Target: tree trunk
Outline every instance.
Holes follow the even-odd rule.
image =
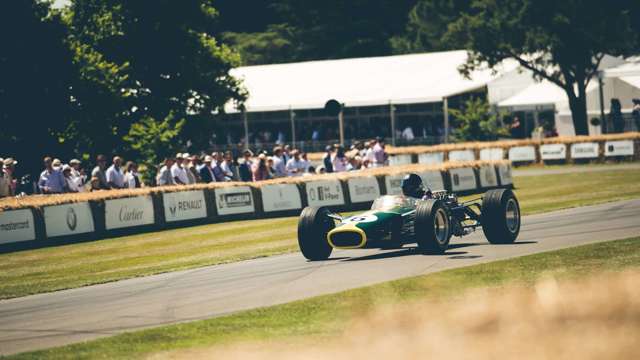
[[[576,96],[572,88],[570,89],[565,89],[567,93],[575,132],[576,135],[589,135],[587,110],[586,101],[586,87],[584,83],[579,80],[577,84],[578,90],[578,95]]]

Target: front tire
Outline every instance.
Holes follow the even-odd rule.
[[[417,243],[419,250],[426,254],[442,254],[447,250],[451,236],[451,230],[449,213],[443,202],[439,200],[430,199],[423,202],[419,203],[416,209],[416,214],[414,228]]]
[[[327,233],[335,227],[335,223],[333,219],[329,217],[330,211],[324,207],[305,207],[299,217],[298,226],[298,242],[300,250],[305,258],[311,261],[327,260],[333,249],[329,244],[327,240]]]
[[[481,222],[483,231],[488,241],[492,244],[509,244],[514,243],[519,233],[521,222],[520,210],[518,201],[514,193],[509,189],[494,189],[486,192],[483,198],[481,214]]]

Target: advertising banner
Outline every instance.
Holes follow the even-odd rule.
[[[398,155],[393,155],[389,157],[389,164],[392,165],[402,165],[411,164],[412,162],[412,156],[409,154],[402,154]]]
[[[185,191],[162,193],[165,218],[165,222],[171,222],[206,218],[207,214],[204,191],[200,190],[196,190],[192,191]]]
[[[301,196],[296,184],[274,184],[272,185],[267,185],[260,187],[261,196],[264,210],[266,212],[273,212],[300,209],[302,208]]]
[[[480,184],[482,188],[496,187],[498,186],[498,182],[496,174],[496,170],[494,166],[490,165],[480,166],[479,172]]]
[[[518,147],[513,147],[509,149],[508,156],[511,161],[515,162],[532,161],[536,160],[535,146],[516,146]]]
[[[44,216],[46,233],[47,237],[52,237],[74,235],[94,232],[95,230],[93,218],[90,206],[88,202],[75,203],[44,207]]]
[[[151,196],[142,196],[127,198],[105,200],[105,226],[107,230],[131,227],[145,225],[149,225],[154,223],[154,210]]]
[[[572,144],[571,149],[571,158],[576,159],[597,158],[599,154],[599,147],[598,143],[592,142],[586,143],[576,143]]]
[[[540,146],[540,155],[542,160],[566,160],[566,144],[545,144]]]
[[[386,192],[387,195],[398,195],[402,194],[401,183],[404,176],[404,175],[399,174],[397,175],[389,175],[385,176],[385,180]]]
[[[380,191],[378,183],[375,177],[359,177],[357,178],[351,178],[347,180],[350,198],[352,203],[358,203],[372,201],[380,196]]]
[[[609,157],[610,156],[630,156],[634,155],[634,142],[631,140],[622,140],[618,141],[607,141],[605,144],[605,156]]]
[[[228,215],[250,213],[256,212],[252,193],[250,186],[236,186],[232,187],[218,188],[214,189],[216,207],[218,215]]]
[[[0,212],[0,244],[4,244],[24,241],[35,240],[36,238],[33,214],[30,209],[22,209],[18,210],[8,210]]]
[[[428,171],[417,174],[422,178],[424,185],[434,191],[439,190],[444,190],[445,188],[441,172],[436,170]]]
[[[484,161],[501,160],[504,158],[504,150],[501,148],[483,148],[485,149],[480,149],[480,154],[479,152],[480,160]]]
[[[510,185],[513,183],[512,176],[512,169],[510,164],[499,164],[498,167],[498,171],[500,179],[500,185],[504,186],[506,185]]]
[[[453,151],[449,151],[448,155],[449,157],[449,161],[474,161],[475,159],[475,155],[473,150],[451,150]]]
[[[453,192],[460,191],[473,190],[477,188],[476,180],[475,175],[473,168],[458,168],[454,169],[449,169],[449,174],[450,174],[452,190]]]
[[[306,182],[306,192],[309,206],[321,206],[344,205],[345,203],[343,191],[339,180],[323,180],[319,181]]]
[[[423,164],[440,164],[444,162],[444,153],[442,152],[433,152],[431,153],[422,153],[418,155],[418,163]]]

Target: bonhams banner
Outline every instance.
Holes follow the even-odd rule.
[[[622,140],[618,141],[607,141],[605,144],[605,156],[609,157],[610,156],[630,156],[634,155],[634,142],[631,140]]]
[[[170,222],[206,218],[207,214],[204,192],[201,190],[196,190],[194,191],[184,191],[163,193],[163,202],[165,218],[165,222]]]
[[[260,188],[264,212],[273,212],[300,209],[302,208],[301,196],[296,184],[273,184],[271,185],[265,185]]]
[[[459,191],[475,190],[477,187],[475,174],[473,168],[456,168],[454,169],[450,169],[449,172],[451,179],[452,192]]]
[[[593,158],[597,158],[599,154],[599,147],[598,143],[592,142],[586,143],[575,143],[571,145],[571,158],[576,159]]]
[[[30,209],[21,209],[19,210],[4,211],[0,212],[0,244],[34,240],[36,239],[34,220],[32,212]]]
[[[325,180],[323,181],[311,181],[306,183],[306,192],[309,206],[321,206],[344,205],[345,203],[344,196],[340,182],[337,180]]]
[[[541,145],[539,149],[541,158],[543,160],[566,160],[566,144],[545,144]]]
[[[46,233],[47,237],[67,236],[80,234],[91,233],[95,231],[93,218],[90,206],[86,201],[81,203],[75,203],[44,207],[44,216]]]
[[[358,177],[356,178],[351,178],[347,180],[350,198],[352,203],[358,203],[372,201],[380,196],[380,191],[378,183],[375,177]]]
[[[250,186],[233,186],[235,187],[215,188],[215,201],[218,215],[228,215],[250,213],[256,212],[252,193]]]
[[[154,210],[151,196],[139,196],[137,197],[105,200],[105,226],[107,230],[154,224]]]

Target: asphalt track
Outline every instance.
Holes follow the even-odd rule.
[[[208,318],[246,309],[277,304],[381,282],[454,268],[601,241],[620,239],[640,235],[640,199],[566,210],[525,217],[518,243],[511,245],[489,245],[480,232],[461,239],[454,238],[452,247],[444,256],[426,256],[418,254],[413,247],[396,250],[363,250],[335,251],[329,261],[310,263],[297,253],[139,278],[81,288],[0,301],[0,354],[8,354],[57,346],[116,334],[137,329]]]

